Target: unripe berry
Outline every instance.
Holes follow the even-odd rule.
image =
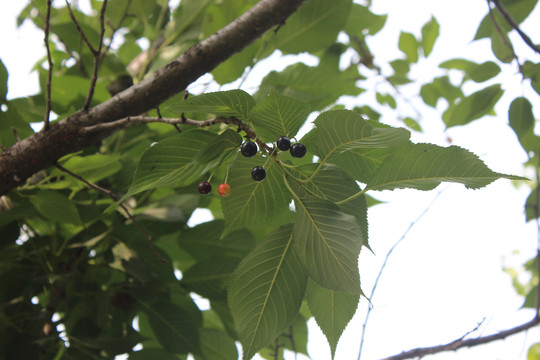
[[[230,185],[226,183],[223,183],[219,185],[218,190],[219,194],[223,197],[225,197],[229,195],[231,191],[231,189]]]

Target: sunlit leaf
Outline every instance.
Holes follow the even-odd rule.
[[[267,345],[288,326],[292,323],[298,313],[304,295],[307,277],[301,264],[292,250],[292,225],[286,225],[273,232],[241,262],[234,274],[229,291],[229,306],[239,332],[244,353],[243,360],[251,359],[256,352]]]
[[[464,125],[474,120],[491,113],[495,105],[504,92],[499,84],[493,85],[478,91],[466,97],[448,108],[443,115],[443,119],[447,127],[462,125]]]
[[[287,96],[281,95],[272,90],[268,96],[254,108],[250,116],[252,122],[259,137],[265,141],[270,142],[275,142],[279,136],[287,136],[291,138],[295,136],[300,128],[304,123],[310,111],[310,106],[304,101]]]
[[[535,122],[535,118],[532,109],[532,105],[529,100],[523,97],[518,97],[512,101],[509,110],[508,116],[510,125],[518,137],[520,137],[524,134],[533,126]]]
[[[191,96],[184,100],[171,105],[171,109],[179,113],[184,112],[195,112],[212,114],[223,117],[235,117],[239,119],[247,121],[251,110],[255,106],[255,102],[249,94],[242,90],[231,90],[229,91],[223,91],[208,93],[196,96]]]
[[[405,53],[408,61],[414,63],[418,61],[418,50],[419,46],[418,42],[416,38],[413,34],[406,32],[402,31],[399,38],[398,42],[398,46],[401,51]]]
[[[210,132],[201,130],[194,130],[192,131],[186,131],[161,141],[148,149],[142,156],[134,176],[133,181],[125,198],[145,190],[160,187],[165,187],[184,186],[190,184],[201,176],[204,172],[206,168],[205,164],[196,163],[192,161],[204,147],[207,143],[214,139],[216,135]]]
[[[310,280],[306,290],[306,295],[309,308],[319,326],[329,342],[332,354],[332,357],[334,357],[338,342],[345,328],[355,314],[358,304],[360,298],[360,294],[353,294],[345,292],[328,289]]]
[[[436,19],[433,17],[421,28],[422,36],[422,47],[424,52],[424,56],[427,57],[429,56],[437,39],[439,35],[439,25]]]
[[[333,202],[308,195],[304,197],[295,199],[295,208],[298,214],[293,233],[296,252],[312,278],[319,283],[327,288],[354,293],[360,293],[360,284],[358,266],[358,258],[362,244],[362,231],[354,217],[341,211]]]
[[[412,188],[420,190],[432,190],[442,182],[451,182],[460,183],[471,189],[481,188],[500,178],[514,179],[518,180],[524,178],[492,172],[477,156],[466,150],[457,146],[453,146],[446,148],[431,144],[410,144],[393,151],[383,163],[375,175],[367,184],[367,188],[373,190],[386,190],[402,188]]]

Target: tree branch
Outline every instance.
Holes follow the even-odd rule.
[[[540,324],[540,317],[536,315],[531,321],[507,330],[501,331],[495,334],[472,339],[464,340],[464,336],[447,344],[443,345],[415,349],[383,359],[384,360],[400,360],[414,358],[421,358],[421,357],[447,351],[452,351],[466,347],[472,347],[504,339],[509,336],[514,335],[532,328]]]
[[[519,26],[506,9],[501,3],[500,0],[489,0],[490,2],[494,3],[497,9],[498,9],[505,19],[517,32],[526,44],[534,51],[540,54],[540,47],[534,44],[528,35],[521,30]]]
[[[183,90],[191,83],[236,53],[240,51],[275,25],[283,23],[305,0],[261,0],[256,5],[227,26],[189,49],[183,54],[156,72],[150,77],[116,95],[107,101],[86,111],[78,111],[67,118],[52,124],[46,134],[39,132],[9,147],[0,156],[0,196],[17,186],[22,184],[33,174],[52,165],[62,156],[85,148],[100,141],[114,130],[95,131],[90,135],[81,128],[103,123],[106,123],[127,117],[141,114],[154,108],[170,97]]]

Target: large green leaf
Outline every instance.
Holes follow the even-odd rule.
[[[352,2],[351,0],[336,0],[332,1],[322,0],[311,0],[305,2],[293,15],[288,18],[284,26],[279,29],[273,41],[275,47],[287,53],[312,52],[323,49],[334,43],[340,30],[348,17]]]
[[[520,138],[531,129],[535,122],[535,118],[532,109],[532,105],[529,100],[523,97],[518,97],[512,101],[510,106],[508,115],[509,119],[509,123],[512,128],[518,137]]]
[[[4,64],[0,58],[0,103],[6,102],[6,98],[8,90],[8,72]]]
[[[304,188],[309,192],[321,198],[335,202],[341,201],[354,195],[361,190],[355,180],[350,177],[345,171],[332,164],[325,164],[308,183],[304,184]],[[362,231],[362,238],[363,244],[367,246],[368,233],[367,206],[365,196],[360,196],[339,206],[340,210],[355,217]],[[308,169],[307,174],[312,172],[315,164],[301,166],[300,170]]]
[[[242,138],[237,132],[230,129],[227,129],[216,138],[207,143],[200,151],[194,159],[194,162],[201,163],[207,163],[222,157],[225,154],[231,150],[239,148],[242,142]]]
[[[295,207],[298,214],[293,233],[296,252],[313,279],[327,288],[354,293],[360,293],[360,283],[358,267],[358,258],[362,244],[362,231],[354,216],[344,213],[333,202],[313,196],[308,195],[295,198]]]
[[[493,39],[495,37],[500,36],[500,30],[506,33],[512,30],[512,26],[507,22],[501,14],[498,9],[494,9],[491,14],[486,14],[479,26],[476,34],[474,40],[478,40],[486,37],[490,37]],[[518,24],[525,20],[537,4],[537,0],[502,0],[502,4],[514,20]],[[493,17],[497,24],[493,24]]]
[[[155,336],[164,349],[170,352],[180,354],[199,351],[199,339],[198,324],[190,312],[177,305],[167,302],[158,302],[149,304],[141,302],[153,332]]]
[[[232,190],[231,195],[222,199],[222,206],[226,227],[225,233],[244,228],[257,232],[279,217],[288,210],[288,205],[291,199],[290,194],[284,186],[281,171],[278,165],[272,160],[265,166],[266,178],[262,181],[254,181],[250,175],[253,167],[263,165],[266,159],[257,155],[251,158],[240,157],[230,166],[228,179]]]
[[[336,110],[321,113],[314,122],[317,127],[318,135],[317,150],[320,157],[326,159],[335,154],[337,155],[348,150],[364,148],[389,148],[399,146],[407,143],[410,136],[410,132],[404,129],[398,128],[385,128],[373,127],[356,112],[345,110]]]
[[[187,289],[196,293],[206,298],[213,300],[225,300],[226,296],[225,287],[229,278],[239,261],[239,257],[212,256],[197,263],[184,272],[180,283]]]
[[[218,135],[202,130],[183,131],[183,132],[159,142],[150,147],[143,155],[135,172],[132,183],[127,193],[124,198],[146,190],[161,187],[169,187],[184,186],[190,184],[202,175],[206,170],[208,165],[198,163],[193,161],[201,150]]]
[[[436,40],[439,35],[439,31],[440,27],[436,19],[433,17],[421,28],[422,38],[422,46],[425,58],[429,56],[432,50]]]
[[[453,146],[446,148],[431,144],[411,144],[395,149],[383,163],[375,175],[367,184],[367,190],[390,190],[400,188],[412,188],[420,190],[432,190],[444,181],[464,184],[468,188],[476,189],[487,185],[493,181],[502,178],[519,180],[524,178],[492,172],[475,154],[457,146]]]
[[[405,53],[408,61],[414,63],[418,61],[418,53],[419,45],[417,40],[415,36],[411,33],[406,32],[402,31],[399,38],[398,42],[398,46],[401,51]]]
[[[480,118],[493,112],[493,108],[504,92],[499,84],[496,84],[478,91],[470,95],[448,108],[443,115],[443,119],[447,127],[464,125],[476,119]]]
[[[309,308],[319,326],[325,335],[331,347],[332,357],[334,357],[337,345],[340,337],[355,313],[360,299],[360,295],[328,289],[310,280],[307,286],[306,295]]]
[[[41,191],[30,199],[31,202],[41,215],[50,220],[60,223],[81,224],[81,219],[76,205],[65,196],[57,192],[44,190],[46,191]]]
[[[283,136],[294,137],[305,121],[310,112],[310,105],[303,101],[289,96],[279,95],[273,89],[268,96],[254,108],[251,113],[250,118],[254,126],[258,136],[266,142],[275,142],[279,136]]]
[[[347,22],[345,26],[345,31],[350,35],[362,37],[365,35],[363,30],[367,30],[368,35],[373,35],[382,29],[386,21],[387,15],[378,15],[371,12],[367,6],[364,6],[357,3],[354,3],[350,10]]]
[[[171,105],[171,109],[179,113],[184,112],[195,112],[212,114],[223,117],[234,117],[247,122],[251,110],[255,105],[255,101],[249,94],[242,90],[232,90],[228,91],[222,91],[202,94],[202,95],[187,97],[189,98]]]
[[[234,274],[229,291],[229,306],[239,332],[244,354],[244,360],[251,359],[255,353],[267,345],[287,327],[291,324],[297,315],[305,292],[307,277],[301,264],[292,250],[292,224],[281,227],[272,233],[241,262]]]
[[[224,332],[218,329],[205,329],[207,328],[201,330],[200,335],[202,358],[196,355],[193,357],[197,360],[201,359],[208,360],[234,360],[238,359],[238,351],[233,339]]]

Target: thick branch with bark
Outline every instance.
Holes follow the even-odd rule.
[[[187,88],[187,86],[251,43],[275,25],[282,24],[306,0],[261,0],[256,5],[230,24],[188,50],[176,59],[157,71],[152,76],[116,95],[107,101],[86,111],[78,111],[67,118],[52,124],[47,131],[41,131],[12,145],[0,154],[0,195],[4,194],[24,182],[34,174],[54,164],[62,156],[78,151],[98,142],[116,130],[107,129],[90,133],[83,131],[84,127],[105,123],[132,116],[141,114],[154,108],[167,99]]]

